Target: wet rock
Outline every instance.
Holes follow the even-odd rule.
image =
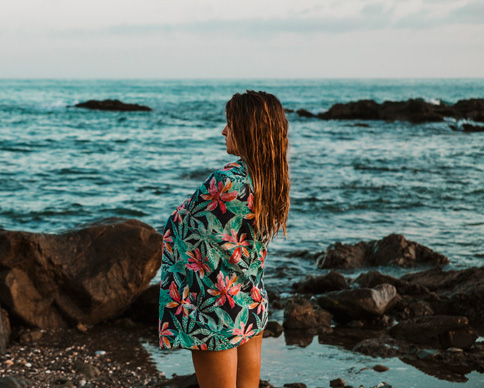
[[[395,265],[403,267],[414,267],[418,264],[422,263],[431,264],[448,264],[450,259],[420,244],[405,239],[403,235],[397,234],[391,234],[380,240],[374,240],[367,242],[360,242],[356,244],[343,244],[339,242],[329,246],[324,253],[315,255],[318,267],[323,268],[340,268],[347,269],[368,266]]]
[[[469,133],[476,132],[484,132],[484,126],[478,126],[464,123],[463,126],[463,132],[471,132]],[[483,119],[482,121],[484,121]]]
[[[174,377],[165,381],[156,384],[156,387],[183,388],[198,388],[199,386],[195,374],[190,374],[192,375],[186,375],[178,376],[174,375]]]
[[[430,316],[434,315],[434,311],[431,306],[429,302],[422,300],[416,300],[414,296],[403,296],[396,304],[392,310],[393,313],[399,321],[407,320],[412,318],[424,316]]]
[[[468,325],[468,321],[466,317],[449,316],[438,316],[420,317],[401,322],[391,328],[389,332],[392,337],[414,343],[420,344],[424,344],[439,348],[447,348],[453,346],[468,349],[473,345],[478,337],[477,332]]]
[[[60,235],[31,233],[14,231],[0,231],[0,300],[12,316],[31,327],[46,328],[56,328],[78,323],[93,324],[118,316],[125,311],[134,298],[144,290],[155,275],[161,263],[162,236],[152,227],[137,220],[109,219],[79,230],[74,230]]]
[[[444,271],[439,267],[414,273],[404,275],[400,279],[410,283],[419,285],[426,288],[437,296],[427,300],[435,312],[442,315],[459,315],[467,317],[471,325],[484,330],[482,319],[484,315],[484,273],[484,267],[474,267],[463,270],[454,270]]]
[[[282,334],[284,330],[283,326],[276,321],[269,321],[266,326],[264,330],[263,335],[264,338],[271,337],[278,337]]]
[[[260,380],[259,384],[259,388],[272,388],[275,387],[266,380]]]
[[[484,99],[474,99],[458,101],[455,105],[451,106],[444,103],[438,104],[427,103],[422,99],[410,99],[406,101],[386,101],[380,104],[372,100],[361,100],[354,102],[334,104],[328,111],[317,114],[318,118],[325,120],[383,120],[391,122],[397,120],[404,121],[408,121],[412,123],[435,122],[443,122],[445,117],[453,117],[459,119],[467,118],[476,121],[484,121]]]
[[[298,283],[293,284],[293,288],[299,293],[318,294],[327,292],[340,290],[350,288],[344,276],[336,271],[332,271],[325,275],[315,277],[310,275],[303,281]]]
[[[413,352],[417,347],[402,340],[395,339],[387,335],[377,337],[364,339],[353,346],[352,350],[366,355],[370,355],[373,357],[380,357],[384,358],[405,356],[408,354]]]
[[[378,364],[374,366],[373,365],[373,370],[377,371],[378,372],[384,372],[389,370],[390,368],[387,367],[383,365]]]
[[[283,326],[285,330],[297,330],[316,329],[322,326],[329,327],[331,326],[331,315],[328,311],[320,310],[315,310],[309,301],[301,298],[294,298],[287,303],[284,313],[284,321]]]
[[[307,388],[307,386],[306,384],[295,382],[297,383],[287,383],[282,387],[291,388]]]
[[[345,385],[345,380],[341,379],[342,378],[338,378],[330,381],[330,387],[337,388],[346,386]]]
[[[74,105],[74,107],[79,108],[84,108],[94,110],[122,111],[152,111],[152,109],[146,106],[135,104],[129,104],[122,102],[118,100],[112,100],[108,99],[103,101],[95,100],[91,100]]]
[[[304,109],[300,109],[295,112],[300,116],[305,117],[316,117],[316,115]]]
[[[427,288],[419,284],[413,283],[400,279],[394,277],[390,275],[383,274],[376,270],[365,273],[358,276],[353,282],[357,284],[363,288],[372,288],[380,284],[384,284],[385,283],[393,285],[397,290],[400,295],[419,295],[430,292]]]
[[[395,287],[389,284],[381,284],[372,289],[368,288],[363,288],[331,292],[321,296],[317,299],[318,303],[322,308],[327,310],[334,314],[335,319],[343,322],[361,318],[371,318],[381,316],[395,304],[399,298],[397,293]]]
[[[421,349],[417,354],[417,358],[419,359],[426,360],[430,360],[434,358],[437,353],[438,355],[439,351],[436,349]]]
[[[465,118],[470,119],[475,121],[484,122],[484,99],[470,99],[466,100],[460,100],[452,107],[456,110],[458,118]]]

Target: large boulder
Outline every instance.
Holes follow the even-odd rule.
[[[413,241],[406,240],[404,236],[399,234],[391,234],[380,240],[374,240],[367,242],[360,242],[356,244],[343,244],[339,242],[329,246],[326,251],[315,255],[318,267],[323,268],[337,268],[348,269],[369,266],[394,265],[405,267],[414,267],[420,264],[446,264],[450,262],[447,257]]]
[[[317,299],[319,305],[324,309],[328,310],[334,315],[335,319],[343,322],[358,319],[370,319],[383,316],[388,310],[392,308],[399,298],[395,287],[389,284],[381,284],[372,289],[368,288],[362,288],[339,291],[331,292],[324,294]]]
[[[152,109],[146,106],[141,105],[137,104],[132,104],[124,103],[118,100],[112,100],[108,99],[103,101],[95,100],[91,100],[74,105],[74,107],[79,108],[84,108],[94,110],[121,111],[152,111]]]
[[[0,301],[9,312],[12,318],[34,327],[45,328],[55,328],[79,323],[94,324],[117,316],[126,310],[135,297],[148,287],[150,281],[155,275],[161,263],[162,236],[152,227],[137,220],[109,219],[79,230],[75,230],[59,235],[30,233],[17,231],[0,231]]]
[[[400,322],[389,330],[389,334],[393,337],[397,339],[419,344],[424,344],[439,348],[444,348],[455,347],[465,349],[469,349],[475,342],[478,336],[475,330],[468,325],[468,320],[466,317],[452,316],[436,315],[434,316],[423,316]]]
[[[484,122],[484,99],[479,99],[460,100],[452,107],[458,112],[459,118],[470,119],[475,121]]]

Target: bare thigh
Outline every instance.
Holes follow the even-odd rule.
[[[198,382],[200,388],[236,388],[237,374],[237,348],[218,351],[212,351],[192,350],[192,358]]]
[[[262,331],[261,333],[254,337],[244,344],[236,348],[237,350],[237,388],[258,388],[260,379],[261,357]]]

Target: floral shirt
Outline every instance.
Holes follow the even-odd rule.
[[[244,162],[239,160],[210,175],[204,183],[171,214],[166,223],[164,231],[159,307],[159,343],[161,348],[181,348],[205,350],[224,350],[239,346],[262,331],[266,325],[268,316],[268,300],[263,281],[264,260],[267,252],[267,244],[255,235],[253,228],[254,219],[252,182]]]

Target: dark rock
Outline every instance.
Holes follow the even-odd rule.
[[[61,235],[41,234],[12,231],[0,231],[0,298],[2,303],[8,310],[11,316],[30,326],[42,328],[55,328],[79,323],[94,324],[118,316],[125,311],[136,296],[146,289],[150,281],[155,275],[161,263],[162,236],[152,227],[137,220],[124,220],[116,222],[110,219],[81,230],[71,231]]]
[[[74,105],[74,107],[80,108],[84,108],[94,110],[122,111],[152,111],[152,109],[146,106],[135,104],[130,104],[124,103],[118,100],[111,100],[106,100],[101,101],[97,100],[91,100]]]
[[[20,380],[10,376],[5,376],[7,377],[0,377],[0,388],[24,388],[28,386],[27,382]]]
[[[389,370],[389,368],[383,365],[379,364],[378,364],[374,366],[373,365],[373,370],[377,371],[378,372],[384,372]]]
[[[425,271],[407,274],[401,277],[401,280],[424,287],[434,293],[440,300],[436,298],[428,300],[433,310],[439,314],[450,315],[459,315],[467,317],[472,326],[479,328],[484,328],[482,321],[484,314],[484,267],[474,267],[463,270],[455,270],[443,271],[439,266]]]
[[[332,271],[325,275],[315,277],[310,275],[303,281],[298,283],[293,284],[293,286],[298,293],[319,294],[327,292],[340,290],[350,288],[344,276],[338,272]]]
[[[463,129],[463,132],[484,132],[484,126],[479,126],[468,124],[466,124],[466,123],[462,125]],[[482,121],[484,121],[483,119]]]
[[[390,329],[389,334],[394,338],[418,344],[423,344],[438,348],[458,347],[468,349],[473,345],[478,337],[477,333],[468,325],[468,321],[466,317],[447,316],[438,316],[420,317],[401,322]]]
[[[370,355],[373,357],[380,357],[385,358],[405,356],[410,353],[417,347],[404,341],[395,339],[387,335],[377,337],[364,339],[356,344],[355,345],[352,350],[366,355]]]
[[[475,121],[484,122],[484,99],[471,99],[467,100],[460,100],[452,107],[457,111],[459,118],[465,118],[470,119]]]
[[[453,117],[459,119],[470,119],[476,121],[484,121],[484,99],[474,99],[458,101],[455,105],[451,106],[444,103],[438,105],[434,104],[428,103],[421,99],[410,99],[406,101],[386,101],[380,104],[372,100],[361,100],[344,104],[340,103],[334,104],[328,111],[317,114],[318,118],[326,120],[380,120],[393,121],[397,120],[415,123],[432,122],[443,122],[445,117]]]
[[[300,109],[295,112],[300,116],[305,117],[316,117],[316,115],[304,109]]]
[[[307,386],[306,384],[295,382],[297,383],[287,383],[282,387],[293,388],[307,388]]]
[[[321,326],[330,327],[331,325],[331,314],[326,311],[319,311],[315,312],[310,302],[301,298],[292,298],[287,304],[284,313],[284,320],[283,327],[287,330],[296,330],[315,329]]]
[[[349,321],[353,319],[370,318],[381,316],[397,302],[398,296],[395,287],[389,284],[381,284],[372,289],[368,288],[363,288],[331,292],[321,296],[317,300],[319,305],[323,308],[333,313],[336,320],[345,321]]]
[[[174,377],[165,381],[156,383],[156,387],[179,388],[199,388],[198,382],[196,378],[196,374],[192,374],[190,375],[182,375],[180,376],[174,375]],[[267,387],[264,384],[263,387]]]
[[[284,108],[285,113],[292,113],[295,111],[292,109],[288,108]]]
[[[384,284],[385,283],[393,285],[396,288],[398,293],[402,295],[419,295],[431,292],[426,287],[416,283],[411,283],[407,281],[400,279],[394,277],[389,275],[383,274],[378,271],[369,271],[358,276],[353,282],[358,284],[361,287],[368,288],[372,288],[380,284]]]
[[[264,338],[271,337],[278,337],[283,333],[284,329],[282,325],[279,322],[275,321],[268,321],[268,322],[264,330],[263,335]]]
[[[329,246],[326,251],[316,256],[317,265],[321,268],[340,268],[344,269],[357,268],[365,266],[397,265],[403,267],[414,267],[418,264],[422,263],[429,264],[446,264],[450,262],[448,258],[430,249],[415,242],[406,240],[403,235],[395,234],[391,234],[380,240],[374,240],[367,242],[360,242],[356,244],[343,244],[339,242]]]
[[[337,388],[346,386],[345,385],[345,380],[344,380],[340,378],[336,378],[338,379],[331,380],[330,383],[330,387]]]

